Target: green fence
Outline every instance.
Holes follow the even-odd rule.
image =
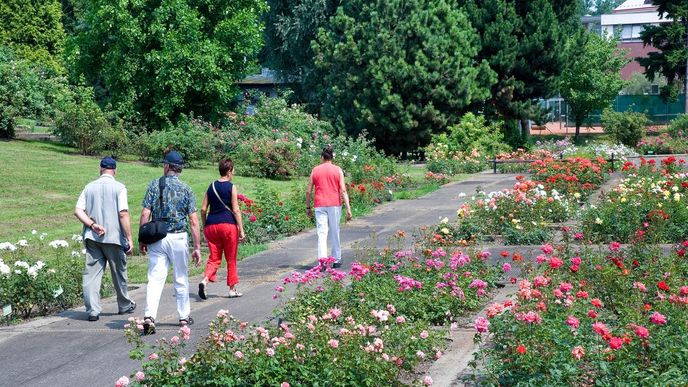
[[[653,124],[661,125],[665,124],[673,119],[679,114],[684,114],[684,107],[685,95],[681,94],[675,102],[666,102],[658,95],[619,95],[611,106],[615,111],[620,112],[631,111],[645,113]],[[566,121],[567,125],[573,125],[568,113],[569,107],[564,102],[559,109],[556,101],[549,100],[553,101],[548,104],[552,109],[552,114],[555,121]],[[601,120],[601,111],[595,111],[589,115],[585,121],[586,125],[599,125]]]

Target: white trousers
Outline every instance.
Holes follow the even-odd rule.
[[[331,254],[329,255],[335,258],[337,263],[341,261],[340,231],[339,227],[341,215],[341,206],[329,206],[327,207],[315,207],[315,214],[316,228],[318,239],[318,258],[328,257],[327,248],[328,234],[331,247]]]
[[[170,264],[173,268],[173,282],[176,295],[177,311],[180,319],[188,318],[190,313],[188,266],[189,257],[188,242],[188,233],[168,233],[165,238],[148,246],[149,263],[148,272],[148,283],[144,316],[157,318],[158,307]]]

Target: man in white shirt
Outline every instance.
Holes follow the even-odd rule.
[[[133,251],[133,242],[131,232],[126,186],[115,180],[116,170],[116,161],[110,157],[104,157],[100,163],[100,178],[86,185],[80,195],[75,208],[75,216],[84,224],[82,233],[86,254],[86,260],[83,278],[83,297],[89,321],[98,321],[101,310],[100,299],[100,291],[102,276],[105,268],[109,262],[114,289],[117,295],[119,314],[132,313],[136,307],[136,303],[129,298],[127,286],[128,277],[127,272],[127,255],[131,255]]]

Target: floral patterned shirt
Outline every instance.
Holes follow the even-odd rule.
[[[152,219],[155,220],[165,219],[168,223],[168,232],[175,233],[187,231],[187,216],[198,211],[194,193],[188,185],[184,183],[176,176],[165,176],[165,186],[163,192],[163,201],[164,205],[161,209],[159,202],[159,179],[152,180],[149,185],[142,204],[143,207],[152,210]]]

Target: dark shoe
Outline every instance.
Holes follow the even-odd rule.
[[[118,312],[119,315],[128,314],[130,314],[134,312],[136,308],[136,303],[132,301],[131,305],[126,309]]]
[[[341,262],[335,262],[334,264],[333,262],[332,268],[335,269],[341,268]]]
[[[151,317],[144,317],[143,328],[143,335],[151,335],[155,333],[156,332],[155,327],[155,320]]]
[[[189,316],[189,317],[182,319],[179,320],[179,325],[180,327],[189,326],[194,324],[194,322],[193,318]]]
[[[88,320],[88,321],[93,322],[97,321],[99,320],[99,316],[97,315],[89,315]]]
[[[201,283],[199,283],[199,285],[198,294],[201,299],[206,300],[207,298],[207,296],[205,290],[205,284]]]

